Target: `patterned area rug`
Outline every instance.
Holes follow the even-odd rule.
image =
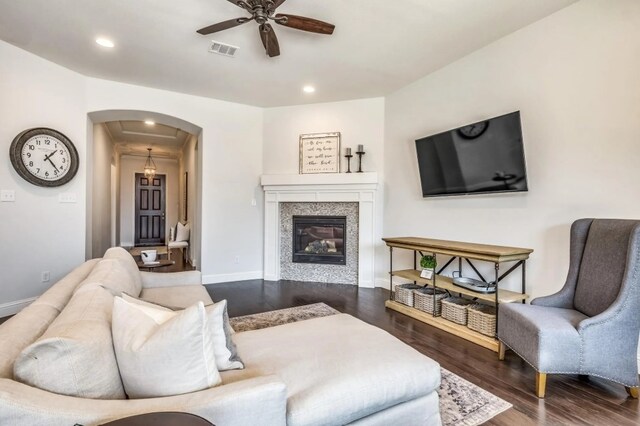
[[[473,426],[481,424],[511,407],[511,404],[454,374],[442,368],[442,383],[438,392],[440,397],[440,412],[443,425],[448,426],[458,425],[463,426]],[[325,316],[337,314],[340,312],[322,303],[318,303],[309,305],[238,317],[230,318],[230,323],[236,332],[255,330]]]

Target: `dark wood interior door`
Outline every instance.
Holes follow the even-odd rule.
[[[165,217],[166,195],[166,179],[165,175],[156,175],[152,178],[147,178],[141,173],[136,173],[135,194],[135,242],[136,246],[142,246],[165,245]]]

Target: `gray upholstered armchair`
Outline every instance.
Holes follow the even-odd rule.
[[[541,398],[545,396],[546,374],[575,374],[601,377],[624,385],[630,396],[638,399],[638,365],[637,354],[640,329],[640,221],[603,219],[582,219],[573,223],[571,230],[569,273],[564,287],[555,295],[534,299],[530,305],[516,304],[500,304],[498,337],[500,341],[500,360],[504,359],[505,348],[509,347],[536,370],[536,395]]]

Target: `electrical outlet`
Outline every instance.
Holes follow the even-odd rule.
[[[0,193],[0,201],[5,202],[14,202],[15,200],[15,191],[13,190],[1,190]]]
[[[239,264],[240,262],[240,256],[235,256],[234,262],[235,264]]]
[[[48,271],[43,271],[41,274],[41,281],[44,282],[49,282],[50,280],[50,272]]]
[[[252,207],[253,206],[257,206],[257,201],[254,197],[251,202]]]

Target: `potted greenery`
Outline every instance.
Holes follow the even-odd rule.
[[[433,278],[434,271],[437,265],[436,256],[432,255],[424,255],[420,261],[420,265],[423,269],[420,275],[422,278],[429,279]]]

